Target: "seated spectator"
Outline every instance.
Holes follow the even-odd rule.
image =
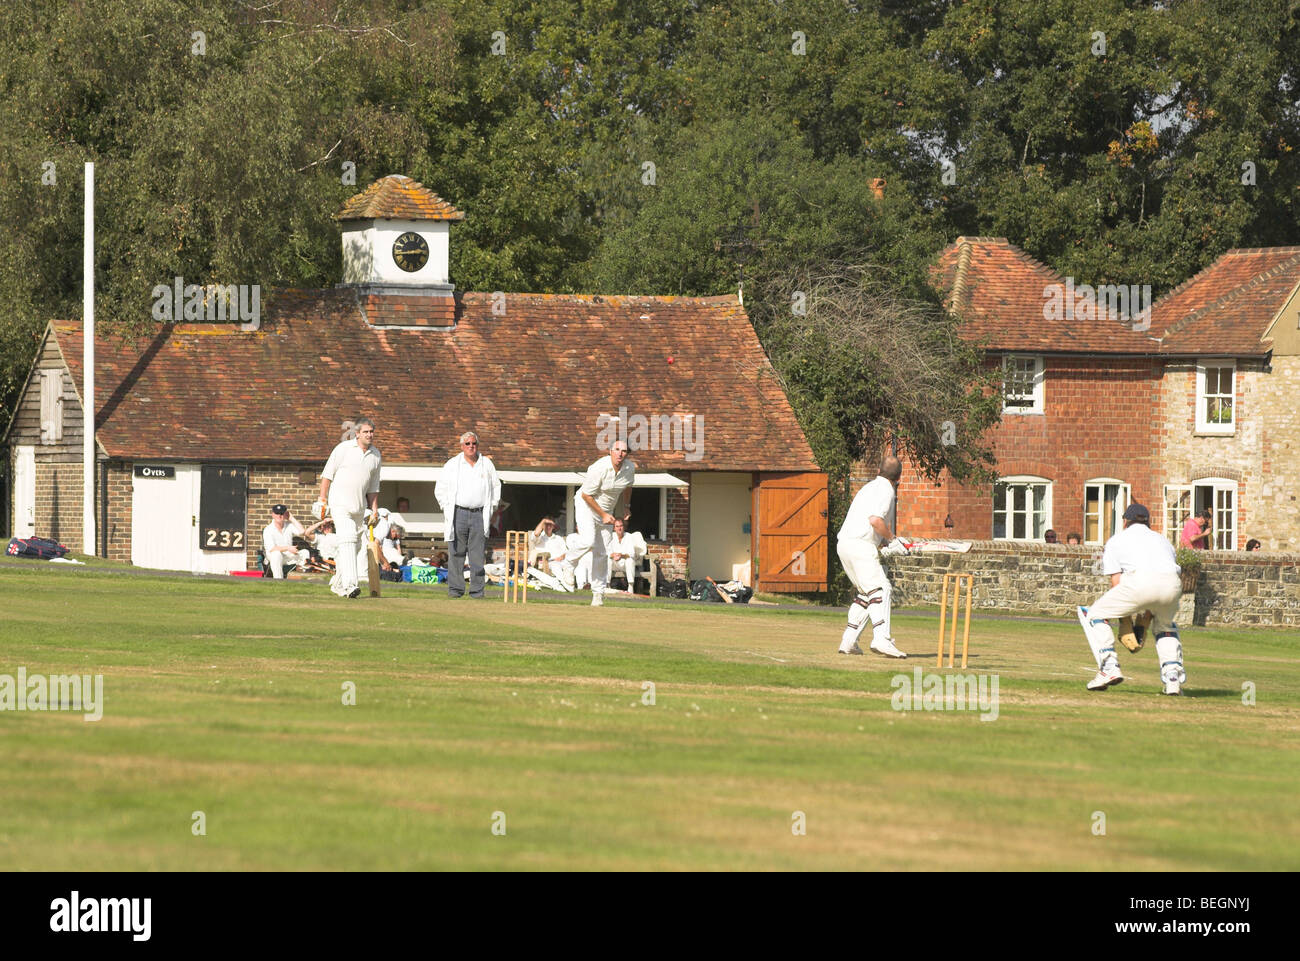
[[[1209,549],[1211,533],[1210,528],[1212,520],[1210,510],[1206,509],[1193,516],[1189,517],[1183,526],[1180,537],[1180,546],[1192,549]]]
[[[407,561],[401,543],[401,539],[404,535],[404,530],[400,525],[390,524],[382,541],[378,541],[380,549],[380,563],[382,571],[390,571],[400,567]]]
[[[1262,544],[1258,539],[1253,538],[1248,540],[1245,546],[1245,550],[1248,552],[1261,550]]]
[[[1058,544],[1058,536],[1054,529],[1048,529],[1044,535],[1044,540],[1046,544]]]
[[[339,539],[334,527],[332,519],[327,517],[308,528],[304,531],[302,537],[308,543],[313,554],[320,559],[323,565],[332,567],[338,551]]]
[[[616,518],[613,527],[613,535],[608,544],[607,554],[610,565],[610,574],[606,581],[615,574],[623,574],[627,583],[626,593],[632,593],[635,587],[636,573],[642,559],[647,553],[647,546],[640,532],[626,533],[624,521]]]
[[[305,532],[300,524],[294,519],[286,505],[278,504],[272,508],[272,522],[263,531],[263,551],[266,565],[274,579],[283,579],[287,573],[299,566],[307,563],[310,556],[308,550],[301,550],[294,546],[293,540],[296,535],[300,536]]]
[[[528,566],[537,566],[543,570],[549,570],[544,560],[560,560],[566,555],[567,546],[564,538],[556,533],[556,522],[553,516],[547,515],[541,519],[529,538]]]
[[[1072,532],[1067,535],[1066,546],[1078,546],[1082,544],[1081,535],[1077,533]]]

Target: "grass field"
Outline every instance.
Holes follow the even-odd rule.
[[[1183,634],[1189,681],[1183,698],[1161,697],[1153,647],[1122,659],[1128,683],[1097,695],[1082,686],[1095,670],[1076,622],[1002,618],[976,613],[970,671],[998,677],[999,710],[992,723],[971,712],[893,710],[891,678],[934,665],[935,613],[896,615],[894,633],[902,649],[931,655],[902,662],[836,655],[843,612],[616,601],[592,610],[584,598],[534,598],[526,607],[448,599],[435,589],[391,586],[382,599],[338,600],[321,585],[112,573],[0,563],[0,674],[103,673],[104,718],[90,724],[73,712],[0,712],[0,756],[6,781],[0,804],[0,868],[5,870],[444,869],[1296,869],[1300,866],[1297,633],[1190,629]],[[205,814],[206,836],[191,833],[195,811]],[[342,704],[346,682],[356,684],[356,706]],[[643,682],[654,682],[654,705],[644,704]],[[794,834],[795,812],[803,812],[807,834]],[[1256,704],[1242,703],[1246,682],[1254,685]]]

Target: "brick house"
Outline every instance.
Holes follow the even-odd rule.
[[[259,325],[174,321],[133,344],[106,338],[95,346],[98,554],[148,567],[222,572],[252,567],[272,505],[281,501],[306,518],[325,459],[359,413],[373,417],[384,461],[380,504],[391,507],[400,495],[412,501],[407,518],[414,534],[440,541],[445,523],[432,492],[443,462],[457,452],[460,431],[475,429],[504,482],[501,530],[532,528],[543,512],[556,512],[571,531],[570,501],[585,469],[624,429],[638,467],[631,528],[640,530],[668,574],[730,578],[736,566],[755,564],[750,577],[764,590],[819,590],[826,580],[826,482],[738,299],[456,292],[448,275],[450,224],[465,215],[413,180],[390,175],[348,201],[341,213],[345,281],[331,290],[279,290],[269,294]],[[81,550],[81,323],[53,321],[47,331],[5,439],[16,479],[12,514],[15,532],[53,536]]]
[[[1153,525],[1173,537],[1190,511],[1208,507],[1215,512],[1216,549],[1240,550],[1252,536],[1273,550],[1300,543],[1295,403],[1300,385],[1300,298],[1300,248],[1231,251],[1142,313],[1135,297],[1126,305],[1067,279],[1002,238],[962,237],[943,252],[935,275],[951,306],[962,318],[962,336],[987,348],[989,364],[1003,371],[1004,413],[991,438],[999,477],[995,485],[980,487],[928,482],[909,469],[899,490],[899,528],[920,537],[1039,541],[1050,527],[1064,540],[1069,532],[1081,533],[1086,543],[1100,544],[1120,527],[1123,508],[1134,499],[1152,508]]]

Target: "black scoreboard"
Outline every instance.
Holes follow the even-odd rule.
[[[247,546],[245,540],[248,468],[217,465],[203,465],[202,470],[199,521],[201,550],[244,552]]]

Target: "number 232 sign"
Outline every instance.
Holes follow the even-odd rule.
[[[202,545],[205,550],[220,550],[224,549],[237,550],[244,550],[244,532],[240,530],[220,530],[212,528],[202,530]]]

